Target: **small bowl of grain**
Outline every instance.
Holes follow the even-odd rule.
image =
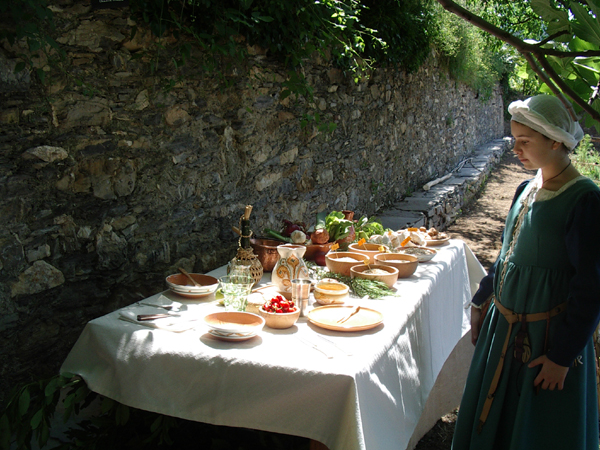
[[[327,268],[332,272],[346,276],[350,276],[350,270],[352,266],[359,265],[364,265],[365,263],[369,263],[370,257],[363,254],[352,252],[330,252],[325,255]]]
[[[397,268],[388,265],[378,264],[372,264],[368,265],[362,264],[351,267],[350,271],[352,278],[360,278],[384,282],[388,287],[392,288],[397,280],[399,272]]]

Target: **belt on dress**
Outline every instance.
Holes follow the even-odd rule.
[[[492,300],[500,313],[502,314],[509,324],[508,329],[498,364],[488,391],[479,420],[478,433],[480,433],[488,417],[500,378],[512,330],[513,324],[519,322],[534,322],[543,320],[547,320],[545,342],[544,348],[547,344],[549,324],[551,318],[566,310],[567,306],[566,301],[560,304],[548,311],[544,312],[529,314],[519,314],[503,306],[494,296]]]

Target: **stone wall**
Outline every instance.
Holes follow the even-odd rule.
[[[28,73],[13,74],[19,48],[5,43],[0,50],[0,220],[0,393],[0,403],[14,384],[54,374],[87,321],[163,289],[165,276],[180,267],[204,273],[229,261],[238,243],[232,230],[247,204],[253,205],[252,226],[257,235],[265,227],[278,228],[283,218],[312,223],[318,211],[349,209],[370,216],[404,198],[427,182],[450,171],[478,145],[503,136],[503,104],[498,92],[485,102],[468,88],[449,79],[433,55],[416,74],[390,69],[375,70],[369,79],[357,83],[319,57],[305,63],[304,74],[314,88],[314,103],[280,97],[288,71],[253,47],[244,63],[221,61],[216,71],[207,71],[200,50],[193,47],[190,62],[178,72],[170,66],[170,40],[155,60],[150,34],[140,33],[130,40],[133,23],[126,10],[91,10],[88,4],[63,0],[54,7],[60,44],[67,54],[66,71],[51,70],[43,87]],[[312,122],[302,128],[302,115],[317,113],[338,126],[333,133],[319,133]],[[158,61],[158,71],[150,72],[151,63]]]

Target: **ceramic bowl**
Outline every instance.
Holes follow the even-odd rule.
[[[325,244],[315,244],[307,245],[305,254],[304,259],[315,262],[319,265],[325,265],[324,260],[324,256],[329,252],[331,247],[334,243],[327,243]]]
[[[315,284],[314,291],[314,298],[316,302],[322,305],[337,304],[343,304],[349,297],[349,286],[335,279],[327,278],[319,281]]]
[[[210,314],[204,317],[204,322],[209,328],[209,333],[218,338],[232,341],[249,339],[254,336],[262,329],[265,324],[265,319],[259,315],[246,312],[232,312],[219,312]]]
[[[357,265],[364,265],[365,262],[369,262],[370,258],[364,254],[352,252],[330,252],[325,255],[327,268],[332,272],[346,276],[350,276],[350,267]],[[345,259],[347,258],[352,258],[356,260],[356,262],[348,261],[340,261],[340,259]]]
[[[265,325],[271,328],[280,329],[284,329],[292,327],[296,322],[300,315],[300,311],[299,307],[295,312],[287,313],[273,313],[265,311],[262,306],[259,310],[260,315],[265,321]]]
[[[406,247],[396,251],[400,254],[405,254],[417,257],[420,262],[426,262],[430,260],[437,254],[437,250],[423,246],[419,246],[415,247]]]
[[[396,253],[382,253],[375,255],[375,263],[395,267],[398,271],[398,278],[403,278],[410,277],[417,269],[419,261],[416,256]]]
[[[374,258],[377,254],[381,254],[382,252],[381,247],[385,247],[381,244],[369,243],[365,243],[359,246],[357,242],[350,244],[348,249],[349,251],[364,254],[370,258],[370,263],[373,264],[376,262]]]
[[[219,285],[218,279],[214,277],[202,274],[190,273],[192,278],[202,285],[201,287],[195,286],[184,274],[179,273],[168,276],[166,279],[166,283],[170,290],[185,297],[201,297],[209,295],[216,291]]]
[[[322,293],[328,295],[341,295],[348,294],[349,290],[349,286],[335,279],[327,278],[319,281],[315,284],[314,291]]]
[[[389,288],[393,287],[398,278],[398,271],[395,267],[379,264],[372,264],[369,266],[364,265],[356,266],[351,267],[351,277],[354,278],[356,277],[365,279],[374,280],[380,281],[385,283]],[[370,269],[380,269],[389,273],[386,274],[372,274],[364,273]]]
[[[277,246],[282,244],[283,242],[271,239],[263,238],[250,238],[250,244],[262,265],[265,272],[271,272],[273,269],[279,258],[279,254],[277,250]]]

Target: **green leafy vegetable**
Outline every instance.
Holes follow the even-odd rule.
[[[267,236],[285,242],[290,243],[292,242],[291,238],[283,236],[278,232],[274,230],[265,227],[264,232]]]
[[[325,227],[328,232],[330,237],[329,240],[334,241],[347,237],[350,233],[350,229],[354,224],[352,221],[345,219],[343,212],[333,211],[327,215],[325,219]]]
[[[359,240],[363,238],[367,240],[374,235],[382,235],[385,231],[383,225],[374,218],[367,218],[366,216],[362,216],[355,224],[354,226],[356,233],[356,239]]]

